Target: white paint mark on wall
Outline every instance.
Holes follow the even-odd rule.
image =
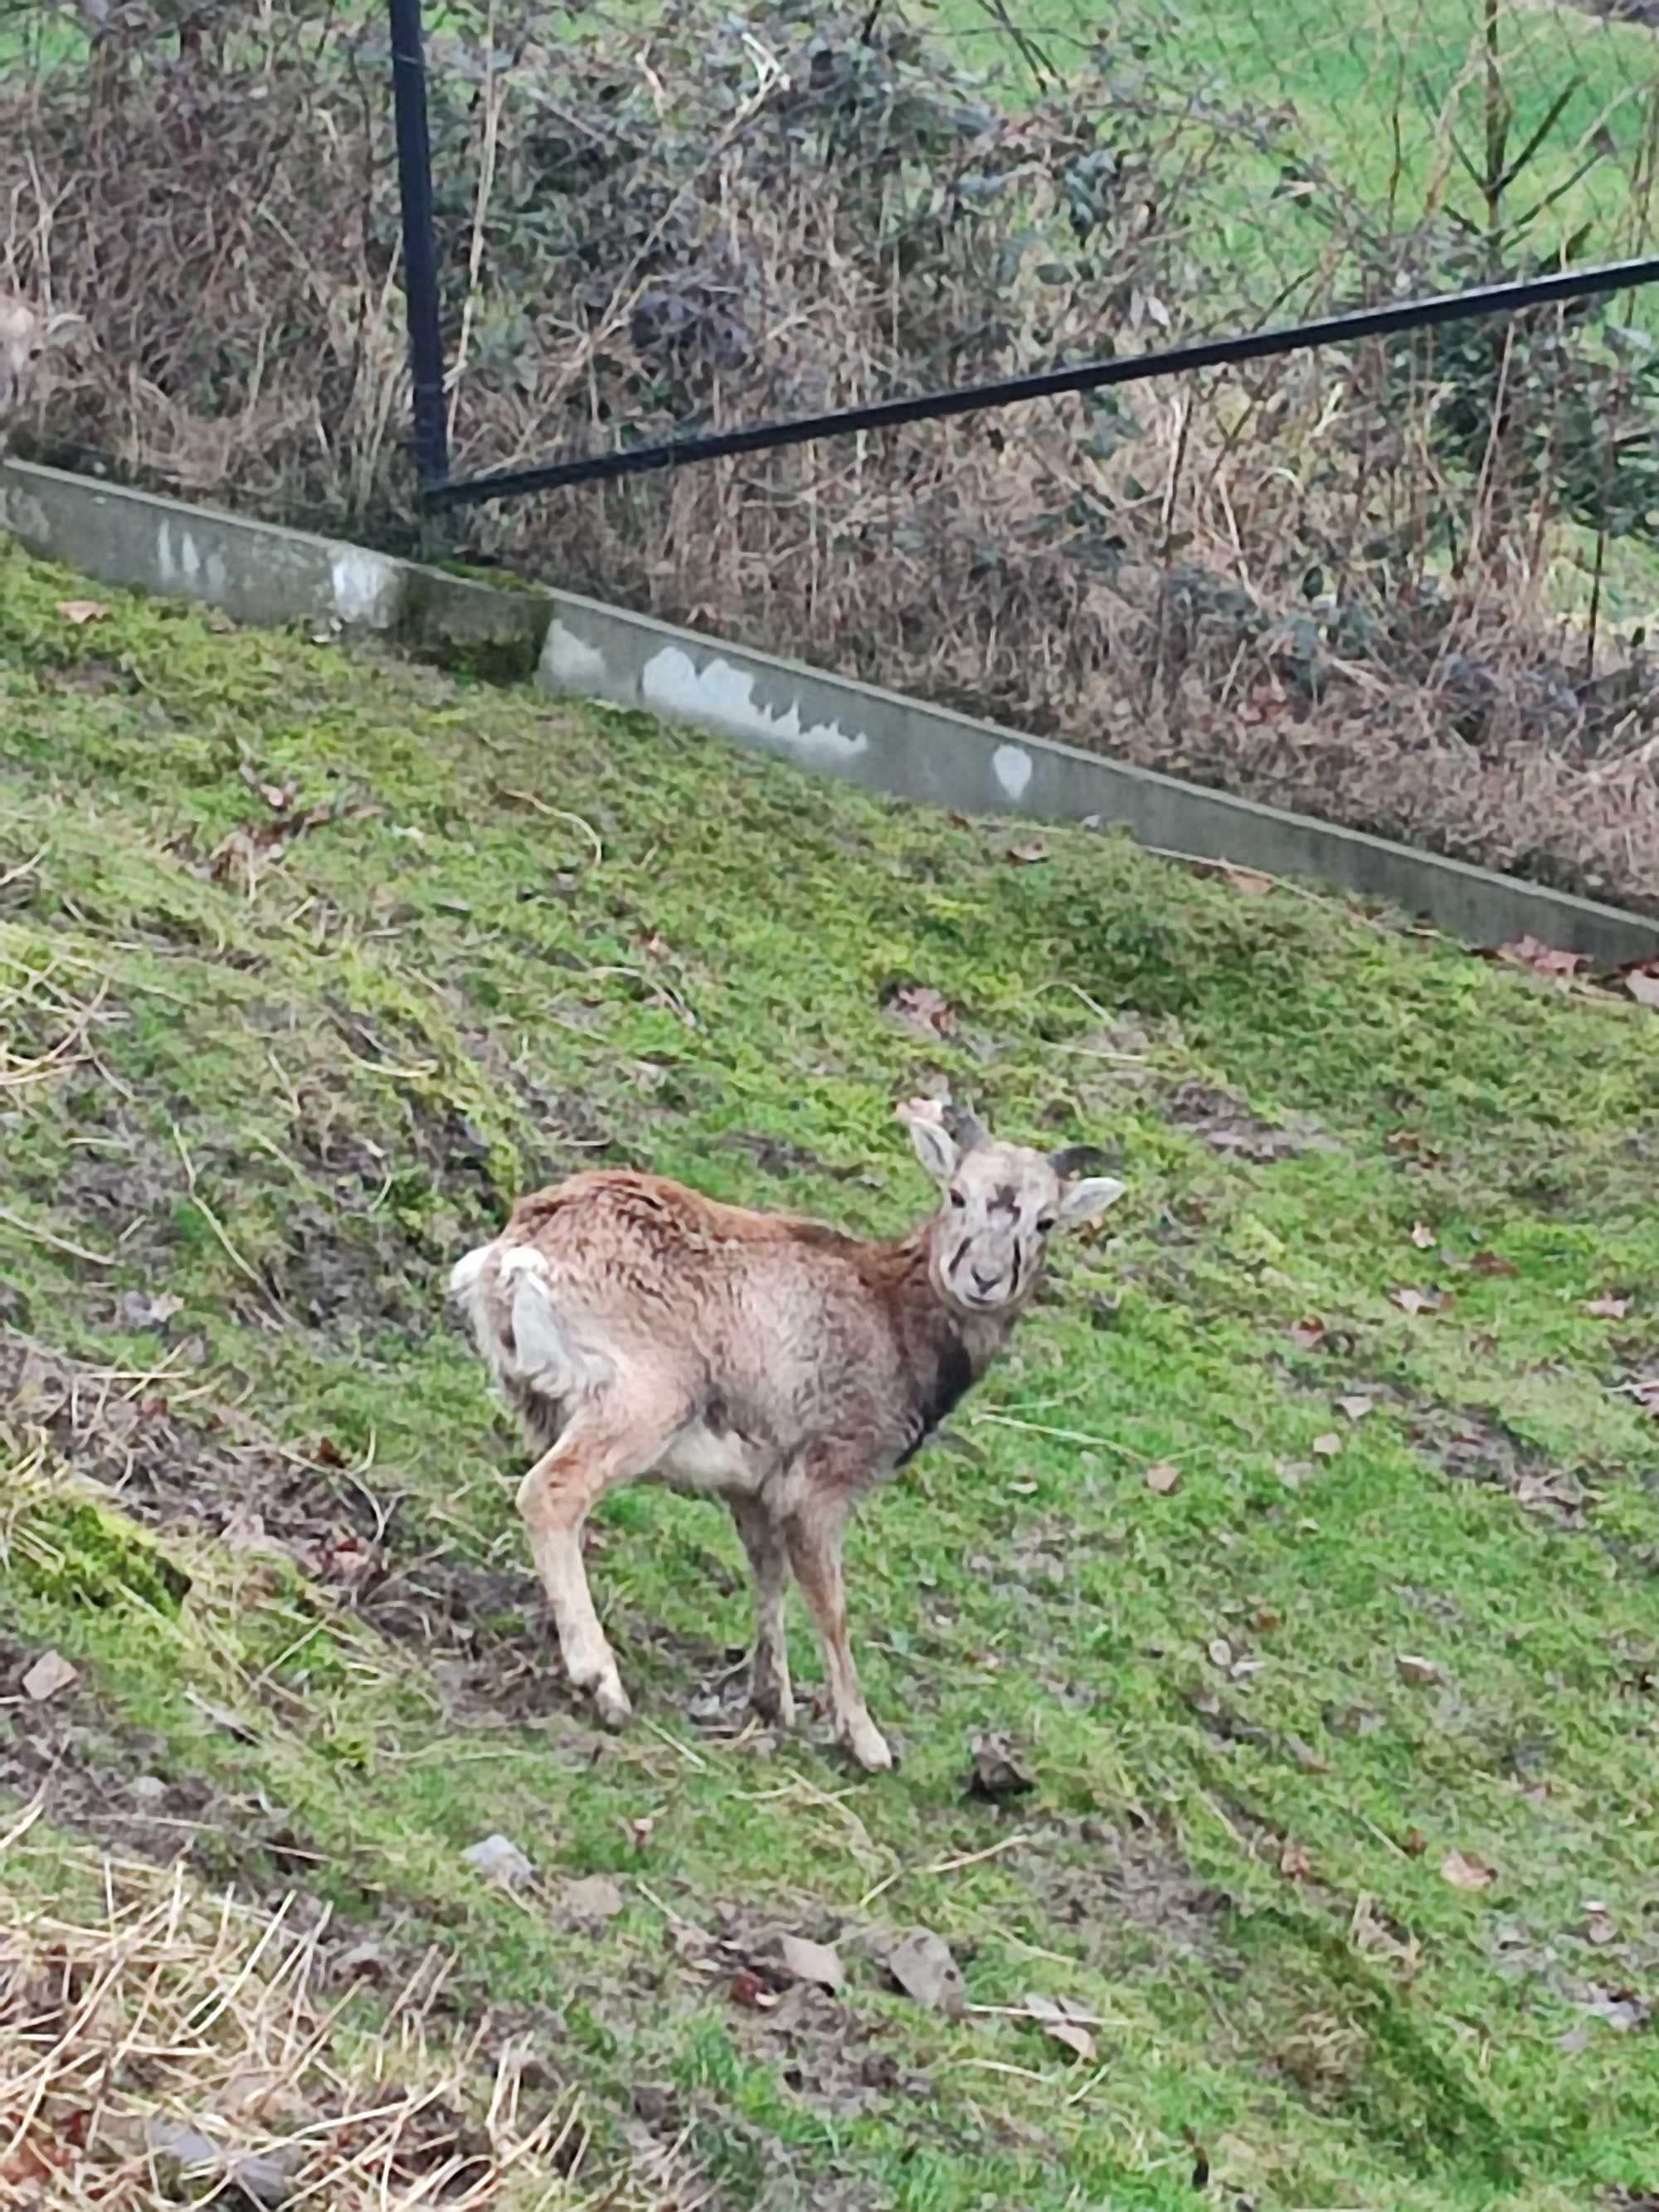
[[[607,690],[608,665],[603,653],[567,629],[556,618],[550,625],[543,652],[540,673],[544,683],[551,689],[605,696],[610,695]]]
[[[204,554],[190,529],[164,520],[158,529],[156,549],[157,571],[162,588],[186,597],[214,604],[223,603],[228,594],[228,575],[223,553],[210,542]]]
[[[332,561],[331,580],[335,615],[344,623],[384,629],[391,627],[398,609],[402,581],[400,564],[385,556],[360,548],[343,547],[337,550]]]
[[[808,764],[842,769],[868,750],[871,740],[865,732],[844,732],[838,722],[817,722],[803,728],[798,703],[781,714],[754,699],[755,675],[715,656],[699,671],[690,655],[679,647],[666,647],[646,662],[640,684],[644,702],[659,711],[711,724],[735,736],[757,740],[783,750]]]
[[[1013,744],[1002,744],[993,755],[992,764],[1000,787],[1009,801],[1018,804],[1030,783],[1033,772],[1033,763],[1030,752]]]

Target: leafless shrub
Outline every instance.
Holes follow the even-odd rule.
[[[1649,532],[1659,510],[1652,375],[1608,318],[1549,311],[1514,324],[1276,362],[1250,370],[791,450],[476,512],[466,550],[556,581],[1208,781],[1598,894],[1659,906],[1659,716],[1641,636],[1611,634],[1596,531]],[[1294,120],[1162,81],[1128,28],[1073,55],[1034,105],[1003,105],[893,15],[808,12],[795,0],[763,0],[740,21],[708,4],[653,34],[634,22],[550,46],[520,0],[494,0],[466,31],[433,40],[433,123],[458,472],[982,377],[1470,274],[1467,234],[1437,204],[1408,223],[1341,189],[1296,144]],[[1,249],[37,290],[82,308],[97,343],[46,405],[35,450],[395,544],[414,542],[386,58],[376,31],[287,0],[230,31],[222,13],[176,19],[133,0],[77,62],[0,92]],[[1216,242],[1243,149],[1292,175],[1304,234],[1322,241],[1294,281],[1216,268]],[[1549,243],[1509,225],[1495,178],[1477,248],[1523,267]],[[1553,580],[1572,547],[1595,544],[1588,616],[1562,617]]]

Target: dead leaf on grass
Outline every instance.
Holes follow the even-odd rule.
[[[1288,1333],[1292,1342],[1300,1349],[1316,1350],[1324,1342],[1327,1332],[1323,1322],[1316,1318],[1308,1317],[1293,1323]]]
[[[1398,1678],[1407,1686],[1423,1687],[1440,1686],[1444,1680],[1443,1670],[1433,1661],[1419,1655],[1402,1653],[1396,1655],[1395,1666]]]
[[[1418,1249],[1425,1250],[1433,1249],[1437,1243],[1436,1233],[1426,1224],[1419,1222],[1414,1224],[1410,1234],[1410,1241]]]
[[[1018,865],[1036,865],[1047,861],[1050,856],[1048,847],[1040,840],[1033,840],[1025,843],[1008,848],[1006,856],[1009,860]]]
[[[1037,1993],[1027,1993],[1020,2000],[1022,2006],[1042,2032],[1073,2052],[1079,2059],[1090,2063],[1096,2057],[1096,2045],[1093,2036],[1079,2019],[1073,2017],[1066,2001],[1056,2001]]]
[[[109,608],[103,604],[89,600],[71,599],[58,603],[56,611],[66,621],[77,627],[105,620],[109,617]]]
[[[1279,1870],[1286,1879],[1295,1881],[1304,1878],[1310,1872],[1310,1860],[1305,1846],[1299,1843],[1286,1839],[1282,1848],[1279,1861]]]
[[[1498,947],[1498,957],[1510,964],[1515,964],[1559,985],[1565,985],[1586,963],[1586,956],[1553,947],[1528,933]]]
[[[1516,1264],[1496,1252],[1484,1249],[1474,1252],[1468,1264],[1474,1273],[1490,1277],[1513,1277],[1517,1272]]]
[[[1376,1401],[1361,1394],[1352,1394],[1337,1398],[1336,1405],[1353,1422],[1358,1424],[1374,1410]]]
[[[79,1670],[54,1647],[47,1649],[37,1658],[22,1676],[21,1686],[27,1696],[35,1702],[44,1702],[74,1685],[79,1680]]]
[[[899,1987],[916,2002],[954,2018],[961,2014],[965,2005],[965,1990],[961,1972],[945,1943],[936,1935],[926,1929],[915,1929],[892,1948],[885,1961],[887,1971]]]
[[[1632,1302],[1630,1297],[1609,1294],[1601,1295],[1585,1302],[1583,1310],[1587,1315],[1594,1317],[1622,1320],[1628,1313]]]
[[[1006,1735],[987,1732],[974,1738],[970,1745],[972,1765],[968,1782],[969,1794],[993,1802],[1027,1793],[1035,1786],[1033,1777],[1018,1756]]]
[[[1626,990],[1640,1005],[1659,1011],[1659,969],[1650,969],[1629,971],[1624,979]]]
[[[1450,1302],[1449,1294],[1437,1290],[1425,1290],[1411,1286],[1401,1286],[1390,1292],[1391,1302],[1410,1316],[1443,1310]]]
[[[1221,878],[1230,887],[1248,896],[1261,896],[1273,889],[1274,878],[1255,870],[1228,866],[1220,871]]]
[[[1317,1456],[1328,1459],[1339,1455],[1343,1447],[1341,1436],[1334,1432],[1326,1432],[1313,1439],[1309,1449]]]
[[[559,1908],[568,1919],[594,1928],[622,1913],[626,1904],[623,1891],[616,1881],[605,1875],[595,1875],[566,1881],[559,1892]]]
[[[947,1036],[954,1026],[955,1012],[945,995],[929,985],[905,985],[894,991],[887,1000],[887,1011],[911,1032],[930,1040]]]
[[[758,1974],[747,1966],[738,1969],[733,1975],[728,1986],[728,1995],[732,2002],[750,2009],[771,2010],[781,2002],[781,1994],[769,1990]]]
[[[511,1839],[497,1831],[461,1852],[463,1860],[487,1877],[513,1887],[533,1880],[534,1869],[530,1861]]]
[[[1173,1462],[1159,1462],[1149,1467],[1146,1472],[1145,1480],[1147,1488],[1158,1495],[1170,1495],[1180,1486],[1181,1471]]]
[[[1466,1892],[1482,1892],[1491,1887],[1496,1878],[1497,1869],[1477,1855],[1465,1853],[1455,1848],[1449,1850],[1439,1869],[1442,1878],[1453,1887]]]
[[[780,1959],[784,1970],[798,1981],[838,1991],[844,1986],[845,1972],[836,1948],[792,1935],[784,1935],[780,1942]]]

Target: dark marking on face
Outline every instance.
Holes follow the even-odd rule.
[[[999,1188],[991,1204],[991,1210],[1006,1212],[1017,1215],[1018,1209],[1018,1200],[1013,1186],[1006,1184]]]
[[[723,1394],[716,1390],[710,1392],[703,1407],[702,1423],[712,1436],[721,1437],[727,1433],[731,1425],[730,1407]]]

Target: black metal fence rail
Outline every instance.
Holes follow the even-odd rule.
[[[883,400],[800,417],[456,478],[449,471],[421,0],[389,0],[417,471],[422,507],[435,512],[843,436],[995,410],[1054,397],[1272,358],[1456,322],[1510,315],[1555,303],[1610,294],[1659,282],[1659,254],[1490,284],[1127,356],[1066,365],[995,381]]]

